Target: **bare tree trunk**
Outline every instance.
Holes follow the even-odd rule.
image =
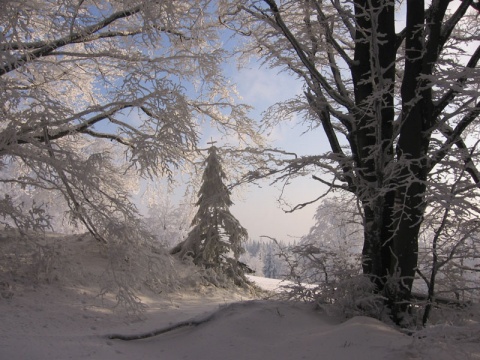
[[[400,322],[401,315],[407,308],[417,264],[418,238],[424,207],[426,153],[430,139],[423,133],[432,122],[428,117],[432,110],[430,90],[423,90],[419,99],[414,97],[423,81],[420,76],[425,69],[421,56],[423,45],[424,1],[408,2],[406,47],[407,55],[402,92],[403,115],[397,150],[398,171],[399,177],[387,173],[386,169],[394,160],[393,154],[394,88],[395,79],[396,41],[394,11],[394,2],[361,0],[355,3],[357,27],[355,47],[355,60],[358,65],[354,68],[355,102],[358,108],[355,136],[358,151],[354,154],[362,184],[360,197],[363,205],[365,220],[363,259],[363,271],[373,279],[378,291],[384,292],[392,309],[394,319]]]
[[[394,190],[388,190],[389,180],[385,173],[385,169],[393,160],[393,132],[394,110],[393,104],[394,98],[396,39],[394,24],[394,3],[387,4],[383,1],[362,1],[355,2],[355,12],[357,23],[355,38],[355,59],[357,65],[352,69],[355,93],[355,103],[359,110],[356,115],[356,131],[352,132],[355,140],[354,156],[361,180],[360,188],[364,217],[363,271],[373,279],[378,291],[382,291],[391,265],[391,255],[390,244],[392,236],[391,230],[394,200]],[[382,97],[378,99],[371,95],[382,92]],[[373,38],[373,33],[378,36]]]
[[[480,59],[480,48],[473,52],[467,65],[451,66],[454,55],[449,54],[450,50],[460,46],[467,22],[461,20],[471,6],[478,10],[478,1],[464,0],[451,7],[452,12],[446,13],[451,1],[407,0],[401,3],[401,10],[407,9],[405,28],[397,34],[395,30],[395,8],[398,2],[394,0],[361,0],[325,2],[313,1],[284,2],[272,0],[264,0],[265,9],[258,1],[246,2],[255,6],[242,5],[231,13],[237,14],[240,8],[256,22],[264,23],[257,30],[263,32],[255,38],[261,49],[267,49],[267,63],[282,65],[304,79],[308,88],[305,92],[309,106],[323,127],[331,149],[325,158],[336,160],[338,167],[331,168],[329,163],[321,163],[335,175],[335,179],[343,182],[343,189],[354,193],[362,207],[364,220],[363,272],[376,284],[376,291],[385,295],[395,321],[400,323],[409,303],[418,260],[418,240],[426,205],[427,180],[434,167],[448,157],[454,144],[463,152],[462,159],[469,174],[478,184],[478,172],[462,138],[462,133],[480,114],[477,96],[462,95],[462,88],[468,89],[468,78]],[[318,159],[304,157],[301,167],[297,159],[283,170],[296,173],[308,164],[317,165]],[[434,132],[444,137],[431,144],[431,137]],[[339,70],[346,64],[350,71],[349,75]],[[443,67],[457,71],[451,74],[445,74]],[[348,150],[344,151],[342,141],[345,135]],[[403,79],[395,72],[401,65]],[[446,110],[450,105],[456,110],[452,113]],[[468,107],[460,104],[469,102]]]

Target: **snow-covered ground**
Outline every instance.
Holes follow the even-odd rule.
[[[77,281],[83,277],[68,276],[69,281],[34,282],[7,280],[8,273],[4,266],[0,284],[0,359],[169,359],[221,360],[228,359],[296,359],[446,359],[480,359],[480,329],[474,317],[461,326],[437,325],[410,336],[376,320],[365,317],[355,317],[346,321],[315,310],[311,305],[258,299],[241,292],[234,292],[223,289],[198,287],[193,290],[180,290],[166,294],[143,293],[141,298],[147,309],[141,317],[129,315],[120,309],[112,310],[106,298],[102,302],[93,290],[95,278],[84,269],[91,268],[101,272],[102,256],[87,255],[77,249],[69,254],[68,263],[86,277],[90,283]],[[141,334],[163,328],[192,318],[201,319],[213,313],[213,318],[197,326],[186,326],[148,339],[127,341],[108,338],[113,334]],[[278,287],[278,281],[252,277],[258,285],[270,289]],[[80,246],[81,241],[66,241],[62,247]],[[68,269],[60,269],[67,275]]]

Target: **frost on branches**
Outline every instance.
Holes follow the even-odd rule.
[[[192,221],[192,228],[185,240],[172,249],[171,253],[177,255],[183,259],[187,257],[192,258],[194,263],[207,269],[212,269],[218,274],[225,274],[234,280],[236,284],[240,285],[246,282],[241,265],[238,260],[240,255],[244,252],[243,244],[248,238],[247,231],[229,211],[229,207],[233,204],[230,198],[230,192],[223,181],[226,177],[219,158],[216,147],[212,145],[209,149],[201,184],[196,205],[198,210]]]
[[[208,120],[216,123],[222,131],[249,132],[251,124],[245,115],[245,107],[234,105],[233,94],[222,74],[220,64],[227,54],[218,36],[218,17],[208,0],[183,1],[125,1],[107,0],[21,1],[1,0],[0,29],[0,192],[0,216],[3,224],[25,229],[45,230],[54,226],[51,217],[60,214],[59,230],[65,230],[64,223],[86,229],[101,242],[108,242],[112,234],[125,225],[136,227],[137,210],[130,200],[130,195],[138,186],[139,177],[171,176],[173,169],[181,167],[190,157],[197,145],[199,121]]]
[[[304,95],[273,105],[267,112],[263,122],[266,127],[275,126],[284,119],[300,113],[309,129],[322,129],[329,145],[314,155],[287,157],[288,151],[276,151],[284,158],[271,161],[272,152],[265,150],[263,154],[270,165],[259,168],[246,180],[275,175],[288,182],[293,177],[308,174],[329,189],[353,194],[358,202],[363,221],[362,269],[375,286],[376,292],[384,296],[395,322],[401,323],[410,306],[413,285],[419,274],[419,256],[430,258],[433,270],[455,258],[478,229],[480,182],[478,140],[480,105],[479,100],[480,23],[478,0],[439,1],[349,0],[342,1],[302,0],[251,0],[222,2],[226,8],[222,21],[245,38],[245,54],[261,56],[266,66],[287,71],[304,83]],[[428,253],[419,254],[424,224],[429,226]],[[422,270],[422,277],[431,289],[435,284],[435,270],[429,275]],[[452,219],[469,233],[449,228]],[[435,213],[441,217],[425,223],[425,217]],[[455,240],[450,243],[448,233],[455,233]],[[438,251],[441,247],[445,253],[439,258]],[[428,301],[432,303],[434,295],[430,294]],[[303,207],[314,201],[296,206]]]
[[[34,243],[40,232],[51,230],[58,232],[88,231],[108,256],[118,291],[131,295],[132,286],[139,282],[132,277],[123,279],[113,271],[121,272],[127,259],[139,267],[148,256],[150,246],[155,246],[155,240],[140,218],[132,197],[146,181],[154,181],[162,176],[172,178],[176,169],[181,169],[195,156],[201,121],[211,121],[222,132],[254,134],[244,106],[235,104],[234,90],[222,74],[221,65],[227,54],[218,33],[218,15],[209,0],[178,1],[120,0],[42,0],[22,1],[0,0],[0,225],[20,229],[23,239],[26,234]],[[153,271],[159,278],[171,276],[162,269]]]

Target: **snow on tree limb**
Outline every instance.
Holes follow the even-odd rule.
[[[237,219],[230,213],[229,208],[233,203],[230,198],[230,191],[224,183],[226,176],[223,170],[217,150],[212,141],[204,165],[204,170],[196,204],[199,208],[192,221],[192,228],[184,241],[174,247],[170,253],[178,256],[182,259],[191,258],[195,264],[207,268],[211,268],[219,272],[225,272],[239,284],[246,282],[242,269],[238,265],[239,256],[244,252],[243,243],[247,240],[248,236],[246,229],[242,227]]]
[[[159,2],[141,1],[134,4],[103,0],[98,2],[66,0],[62,2],[36,1],[25,3],[5,1],[0,20],[3,31],[0,37],[0,75],[2,124],[0,128],[0,154],[5,165],[0,181],[6,193],[16,185],[34,189],[48,189],[71,198],[57,171],[64,173],[83,211],[91,217],[97,210],[107,222],[106,213],[119,218],[129,218],[137,213],[123,188],[133,188],[140,177],[172,176],[173,171],[193,159],[199,136],[199,124],[205,119],[214,122],[224,133],[243,132],[245,137],[256,136],[252,122],[247,116],[248,106],[235,103],[232,88],[220,70],[222,59],[228,55],[219,40],[216,9],[209,6],[209,1],[199,0],[188,4],[178,1]],[[114,175],[118,178],[114,181],[106,180]],[[55,160],[49,152],[54,151]]]
[[[404,2],[372,0],[322,1],[252,0],[232,5],[232,9],[223,20],[233,29],[242,29],[245,40],[244,52],[259,55],[267,66],[287,71],[304,82],[304,96],[271,107],[265,116],[265,127],[274,125],[285,115],[300,114],[311,129],[322,128],[327,137],[329,148],[322,153],[298,159],[273,159],[251,174],[252,178],[270,176],[286,181],[294,176],[313,175],[327,185],[334,179],[345,184],[344,188],[355,195],[362,207],[364,226],[363,271],[370,276],[377,289],[385,295],[393,312],[395,321],[400,322],[413,282],[417,265],[419,236],[425,216],[449,194],[445,185],[460,177],[461,188],[474,191],[467,199],[465,191],[456,192],[456,203],[464,212],[456,218],[473,230],[468,209],[476,213],[475,200],[478,196],[478,152],[475,146],[480,112],[478,80],[480,75],[478,67],[480,34],[476,1],[412,1]],[[451,231],[442,227],[444,233]]]

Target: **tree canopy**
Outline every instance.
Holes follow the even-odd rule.
[[[210,121],[223,131],[236,131],[255,136],[244,105],[234,105],[234,93],[222,73],[221,64],[227,54],[219,37],[217,15],[209,0],[156,2],[148,1],[103,1],[49,0],[19,1],[2,0],[0,19],[0,103],[2,116],[0,130],[1,176],[0,181],[4,195],[0,202],[0,211],[6,223],[25,228],[44,228],[52,225],[49,215],[60,208],[59,196],[65,199],[70,220],[81,224],[98,238],[104,240],[112,221],[118,225],[134,221],[136,210],[129,198],[138,175],[149,177],[172,175],[172,171],[194,158],[202,121]]]
[[[244,38],[243,53],[261,57],[267,66],[287,71],[305,83],[303,96],[272,106],[265,115],[264,126],[272,126],[294,114],[300,114],[311,129],[321,128],[330,148],[324,153],[288,158],[288,151],[253,149],[254,154],[266,156],[246,180],[275,175],[284,179],[312,172],[314,179],[332,190],[354,194],[363,220],[362,269],[392,308],[394,321],[400,322],[409,302],[415,276],[420,275],[433,290],[435,271],[453,259],[478,230],[480,174],[478,170],[480,23],[478,0],[409,0],[223,0],[213,3],[208,0],[155,2],[128,0],[44,0],[22,1],[0,0],[0,89],[1,118],[0,133],[1,187],[0,212],[4,224],[26,229],[45,229],[52,226],[52,213],[57,211],[63,198],[70,222],[82,224],[101,242],[113,236],[136,237],[139,224],[130,196],[139,176],[171,175],[173,170],[190,161],[196,153],[201,121],[212,121],[219,129],[257,137],[244,105],[235,105],[233,90],[220,69],[227,53],[223,46],[219,25],[229,28]],[[199,198],[196,231],[214,212],[225,215],[224,227],[231,226],[241,238],[243,229],[228,216],[229,199],[221,182],[223,171],[215,165],[216,149],[212,147],[205,177]],[[418,266],[420,235],[430,237],[431,279]],[[216,256],[228,248],[238,255],[238,238],[230,241]],[[445,258],[439,259],[438,248],[447,248]],[[199,257],[209,262],[209,252],[204,250]],[[213,208],[208,199],[217,199]]]
[[[419,235],[425,215],[431,208],[448,209],[447,219],[454,212],[471,234],[477,230],[479,184],[478,159],[479,78],[480,38],[478,2],[470,0],[458,1],[329,0],[253,0],[230,3],[222,21],[245,38],[244,52],[261,56],[267,66],[283,69],[304,82],[304,96],[271,106],[264,119],[266,125],[274,125],[291,114],[300,113],[312,129],[321,128],[326,135],[329,148],[327,152],[277,161],[251,173],[248,180],[276,174],[286,179],[313,171],[313,178],[334,190],[352,192],[360,205],[364,231],[363,272],[371,278],[377,290],[388,299],[395,321],[400,322],[409,300],[417,269]],[[440,232],[445,226],[437,225]]]

